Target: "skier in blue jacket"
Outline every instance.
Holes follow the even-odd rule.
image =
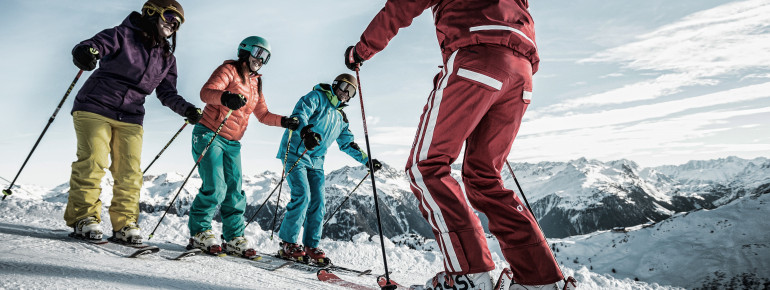
[[[343,110],[349,100],[355,96],[357,88],[355,77],[349,74],[342,74],[336,77],[332,85],[322,83],[315,86],[312,91],[298,100],[291,116],[300,120],[299,131],[286,130],[283,136],[277,157],[283,161],[285,171],[289,171],[286,179],[291,191],[291,199],[286,208],[286,213],[279,230],[280,246],[279,255],[288,259],[299,260],[307,258],[317,263],[328,264],[325,253],[318,247],[322,231],[322,223],[325,213],[325,197],[323,165],[327,149],[335,140],[341,150],[363,164],[368,166],[370,161],[367,155],[354,141],[354,137],[348,127],[348,121]],[[300,228],[304,226],[303,246],[297,243]],[[371,159],[375,172],[381,168],[381,163],[375,159]]]

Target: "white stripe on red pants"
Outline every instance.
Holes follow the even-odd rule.
[[[536,285],[552,283],[562,279],[559,269],[532,215],[526,211],[513,191],[504,188],[500,172],[519,128],[531,96],[531,65],[527,59],[504,47],[478,45],[459,49],[447,59],[443,69],[434,80],[434,88],[424,109],[406,168],[414,194],[420,201],[420,211],[431,225],[444,258],[445,270],[451,274],[463,274],[490,271],[494,266],[480,221],[471,208],[459,184],[450,174],[450,165],[457,159],[464,144],[466,145],[462,174],[468,200],[474,208],[488,216],[490,231],[499,239],[503,254],[511,266],[517,283]]]

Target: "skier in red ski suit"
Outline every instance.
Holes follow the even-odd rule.
[[[516,283],[524,285],[553,285],[564,278],[532,213],[528,212],[513,191],[505,188],[500,174],[532,95],[532,75],[538,70],[539,58],[535,41],[534,23],[529,13],[527,0],[505,0],[495,1],[473,0],[462,1],[444,0],[388,0],[363,33],[358,43],[345,51],[345,65],[352,70],[384,49],[400,28],[406,27],[426,9],[431,8],[444,64],[441,71],[434,77],[434,88],[428,97],[406,167],[413,193],[420,201],[420,210],[431,226],[444,258],[445,271],[427,282],[430,288],[440,284],[449,286],[460,281],[462,276],[478,285],[490,280],[488,272],[495,268],[480,221],[466,201],[460,186],[450,175],[450,166],[458,157],[464,142],[466,147],[463,163],[462,177],[468,199],[473,207],[488,216],[490,230],[498,239],[504,256],[512,269]]]

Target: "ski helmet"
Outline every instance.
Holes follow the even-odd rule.
[[[334,81],[332,85],[333,90],[340,89],[347,92],[349,97],[352,98],[354,97],[358,88],[356,78],[350,74],[344,73],[337,76]]]
[[[174,13],[170,15],[178,16],[180,24],[184,22],[184,11],[180,3],[174,0],[150,0],[146,1],[142,8],[142,12],[144,16],[153,16],[157,13],[164,21],[170,21],[166,17],[167,13]]]
[[[239,58],[247,57],[249,55],[262,60],[263,65],[268,63],[271,53],[271,49],[269,44],[267,40],[261,37],[257,36],[250,36],[241,41],[238,47],[237,54]]]

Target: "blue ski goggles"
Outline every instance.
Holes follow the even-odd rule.
[[[267,64],[269,59],[270,59],[270,52],[267,50],[263,48],[258,46],[254,46],[249,54],[256,59],[260,59],[262,60],[262,64],[265,65]]]

